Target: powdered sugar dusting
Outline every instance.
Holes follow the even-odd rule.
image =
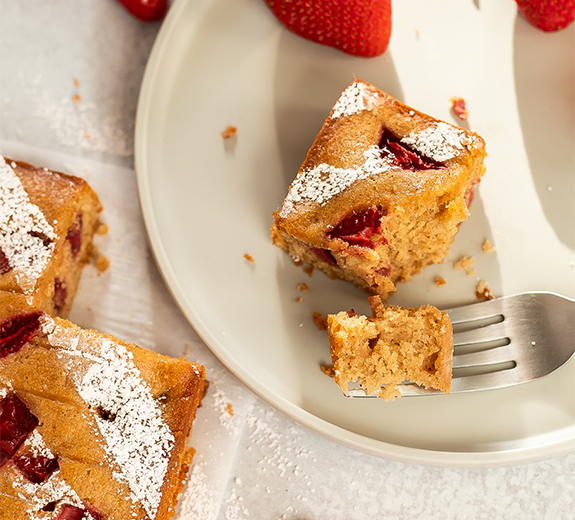
[[[32,292],[38,279],[49,260],[55,246],[56,234],[38,207],[30,202],[29,198],[21,182],[10,165],[0,155],[0,248],[17,277],[18,281],[25,293]]]
[[[54,455],[47,446],[44,441],[38,430],[33,430],[23,444],[35,457],[42,456],[50,458],[54,458]]]
[[[77,356],[90,361],[87,370],[78,372],[73,380],[80,395],[94,411],[94,419],[104,439],[106,451],[115,466],[114,477],[120,482],[126,483],[131,491],[131,500],[140,502],[150,517],[154,518],[161,500],[161,488],[168,468],[169,456],[174,444],[174,437],[162,417],[162,412],[142,378],[132,359],[133,355],[122,345],[93,332],[59,326],[50,317],[44,317],[42,327],[51,344],[60,348],[73,358]]]
[[[73,505],[83,510],[84,506],[80,498],[74,490],[62,478],[58,469],[46,481],[36,484],[29,481],[24,477],[20,475],[16,476],[13,483],[14,490],[19,497],[25,501],[28,507],[27,512],[32,519],[39,518],[45,518],[45,513],[41,516],[43,509],[49,504],[57,501],[58,503],[55,513],[56,515],[63,505]],[[90,514],[88,518],[93,519]]]
[[[45,518],[45,507],[49,504],[57,502],[54,514],[57,515],[63,505],[73,505],[83,510],[84,506],[80,498],[74,490],[62,478],[58,469],[45,482],[33,483],[21,475],[17,473],[14,479],[13,486],[16,495],[24,501],[28,507],[27,512],[31,519],[40,518]],[[44,456],[50,458],[55,457],[45,443],[40,433],[35,429],[22,445],[35,456]],[[89,520],[94,518],[90,515],[88,515]]]
[[[464,140],[469,140],[464,131],[446,123],[440,122],[427,127],[421,131],[411,133],[400,141],[411,146],[423,155],[431,158],[438,162],[442,162],[450,159],[458,155],[464,148]]]
[[[214,497],[215,493],[214,489],[209,485],[205,470],[206,462],[202,463],[195,463],[191,470],[180,504],[180,513],[177,517],[181,520],[216,520],[219,509],[219,505]]]
[[[4,386],[0,387],[0,399],[3,399],[7,397],[9,390],[9,388],[7,387],[2,387]]]
[[[334,106],[332,111],[331,118],[334,119],[343,116],[349,116],[353,114],[358,113],[364,110],[368,110],[372,108],[372,98],[367,91],[367,85],[363,83],[354,82],[345,89]]]
[[[379,174],[392,168],[392,164],[387,157],[381,157],[381,149],[374,145],[364,152],[365,161],[359,168],[337,168],[324,162],[312,169],[304,171],[297,177],[292,185],[284,202],[280,215],[284,219],[293,209],[295,204],[303,202],[312,202],[323,204],[333,197],[337,195],[357,181]]]

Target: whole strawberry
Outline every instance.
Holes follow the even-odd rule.
[[[130,13],[137,18],[145,22],[152,22],[160,20],[164,17],[168,9],[168,0],[118,0]]]
[[[391,0],[264,0],[274,14],[285,26],[289,30],[302,37],[315,42],[336,48],[348,54],[365,57],[373,57],[383,54],[387,49],[391,34]]]
[[[545,32],[554,32],[562,29],[568,26],[575,18],[575,5],[574,0],[515,0],[518,7],[530,24]]]

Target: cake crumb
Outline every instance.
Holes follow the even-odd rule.
[[[495,248],[487,238],[482,245],[482,250],[483,248],[484,253],[489,253],[495,251]]]
[[[184,356],[186,357],[190,354],[191,348],[189,344],[185,344],[184,347]]]
[[[236,135],[237,133],[237,128],[234,126],[228,126],[221,134],[221,135],[224,139],[228,139]]]
[[[198,409],[202,407],[203,400],[206,396],[208,392],[208,389],[210,385],[210,383],[207,379],[204,381],[204,385],[201,398],[200,397],[200,401],[198,405]]]
[[[477,298],[478,299],[491,300],[494,298],[487,283],[484,281],[480,281],[477,286],[475,294]]]
[[[247,261],[251,262],[255,262],[255,259],[249,254],[244,254],[244,257]]]
[[[314,267],[310,265],[311,266],[307,266],[303,269],[306,274],[311,277],[313,273]]]
[[[332,378],[335,378],[335,373],[334,369],[332,365],[322,364],[320,366],[322,372]]]
[[[461,120],[468,120],[468,111],[466,107],[466,103],[464,99],[460,97],[452,97],[450,100],[454,114]]]
[[[298,290],[299,290],[305,293],[309,291],[309,287],[307,284],[303,283],[299,283],[297,286]]]
[[[109,268],[110,264],[110,260],[104,255],[99,255],[96,261],[96,267],[99,272],[104,272]]]
[[[233,417],[235,413],[233,407],[234,406],[230,403],[227,403],[225,408],[227,413],[231,416]]]
[[[88,246],[87,250],[87,254],[89,258],[93,260],[96,259],[99,255],[99,247],[92,243]]]
[[[445,285],[447,283],[445,279],[441,277],[436,277],[435,280],[435,285],[438,287]]]
[[[304,300],[300,297],[298,297],[294,300],[298,303],[299,303]]]
[[[464,256],[454,264],[454,269],[458,270],[462,269],[465,270],[468,276],[475,274],[475,270],[471,268],[471,266],[474,262],[474,261],[473,257],[470,257]]]
[[[294,265],[298,267],[302,266],[304,262],[297,258],[294,258],[293,261]]]
[[[81,100],[81,96],[79,94],[75,94],[72,99],[72,102],[75,103],[79,103]]]
[[[318,312],[313,312],[312,318],[313,317],[314,322],[320,330],[327,330],[327,320],[325,316]]]
[[[73,78],[73,82],[76,87],[78,87],[80,85],[80,81],[76,78]]]
[[[103,223],[99,223],[98,227],[96,231],[97,235],[98,235],[102,236],[107,234],[109,231],[109,227],[107,224]]]

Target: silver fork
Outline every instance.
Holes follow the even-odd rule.
[[[575,353],[575,300],[551,292],[530,292],[504,297],[446,310],[454,327],[454,349],[452,386],[451,393],[457,393],[508,387],[540,378],[553,372],[566,363]],[[437,390],[427,389],[405,381],[399,388],[402,396],[412,396],[440,394]],[[359,387],[353,389],[351,384],[346,396],[353,397],[376,397],[367,394]]]

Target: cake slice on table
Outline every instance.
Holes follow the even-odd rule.
[[[42,312],[27,313],[12,316],[0,324],[0,507],[2,518],[65,520],[164,520],[172,517],[193,453],[187,445],[196,411],[204,392],[205,369],[186,360],[168,357],[121,341],[111,336],[80,328],[61,318],[53,318]]]
[[[442,262],[461,224],[468,216],[474,188],[484,173],[485,142],[476,134],[433,118],[405,105],[372,85],[356,78],[342,93],[312,145],[280,209],[274,213],[275,223],[272,227],[272,242],[294,257],[324,271],[331,277],[347,280],[384,299],[395,290],[395,283],[409,279],[427,265]]]
[[[99,217],[102,207],[96,194],[85,180],[13,160],[0,156],[0,296],[4,315],[17,312],[23,308],[41,310],[54,315],[67,316],[76,292],[83,266],[88,262],[93,242],[93,236],[99,224]]]
[[[453,346],[453,331],[451,322],[447,314],[428,304],[417,308],[388,305],[384,306],[378,296],[373,296],[369,298],[372,307],[372,317],[365,316],[343,311],[335,315],[328,315],[328,333],[336,383],[347,393],[349,383],[357,382],[367,395],[375,394],[388,401],[401,396],[397,385],[406,381],[449,394],[451,389]]]

